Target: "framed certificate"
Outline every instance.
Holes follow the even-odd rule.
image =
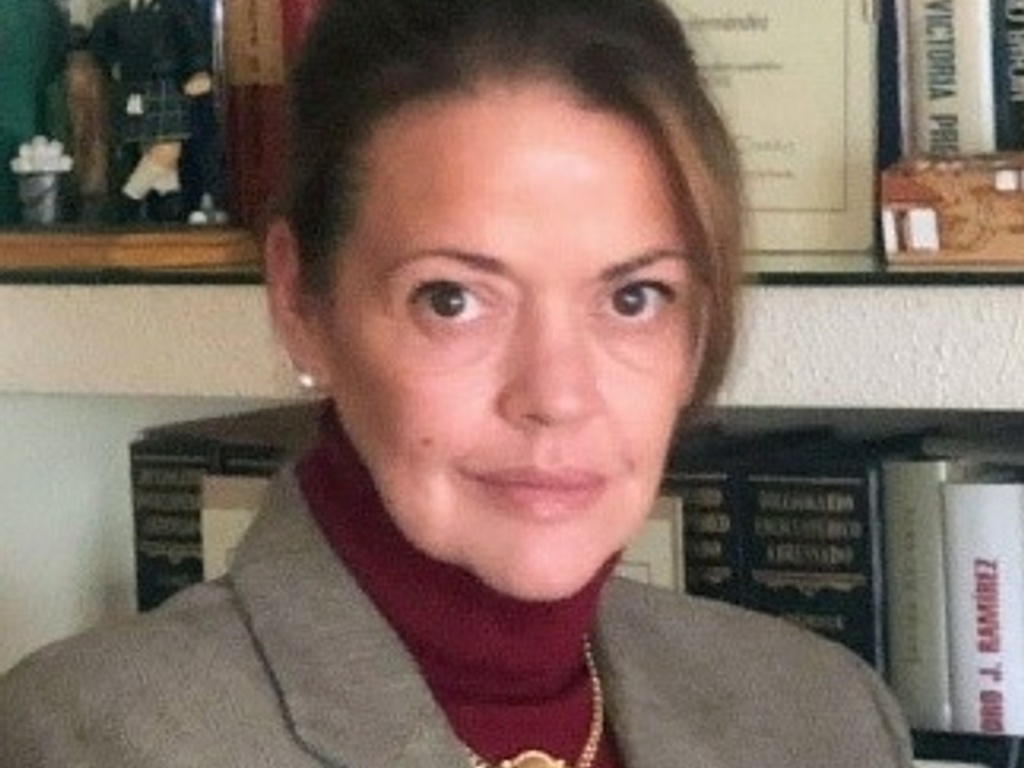
[[[731,125],[740,150],[745,176],[748,212],[748,250],[777,252],[870,251],[873,247],[876,128],[876,22],[870,1],[851,0],[667,0],[682,21],[713,94]]]

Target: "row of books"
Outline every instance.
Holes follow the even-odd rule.
[[[738,433],[709,426],[684,435],[667,468],[660,496],[643,528],[621,557],[618,570],[624,576],[782,616],[849,647],[888,679],[914,727],[926,733],[1024,734],[1024,437],[972,439],[916,432],[857,440],[826,427]],[[272,472],[312,442],[317,417],[315,405],[301,404],[220,418],[153,428],[131,444],[139,608],[147,611],[186,585],[223,574],[231,551],[257,512]]]
[[[975,436],[916,432],[865,439],[844,438],[827,429],[810,428],[741,436],[725,434],[696,440],[676,456],[666,475],[660,509],[670,509],[673,498],[683,510],[675,563],[678,589],[781,616],[848,646],[887,678],[913,726],[923,733],[1024,734],[1024,434]],[[645,546],[644,554],[672,552],[667,540],[659,547]],[[677,535],[662,527],[661,536]]]
[[[905,434],[859,441],[809,430],[762,435],[684,457],[668,473],[667,484],[683,497],[685,566],[682,589],[781,615],[849,646],[888,678],[912,725],[920,731],[1024,735],[1024,435]]]
[[[886,468],[889,557],[888,577],[891,650],[891,683],[913,724],[925,730],[1024,735],[1024,453],[996,461],[971,456],[971,452],[936,451],[934,457],[893,463]]]
[[[727,433],[691,436],[673,458],[665,477],[665,490],[680,495],[683,507],[683,588],[686,592],[722,600],[784,617],[846,645],[881,672],[887,669],[883,593],[882,532],[879,467],[883,453],[883,445],[841,438],[828,429],[809,428],[738,436]]]

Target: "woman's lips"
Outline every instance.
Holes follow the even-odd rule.
[[[533,518],[549,520],[590,508],[604,492],[608,481],[599,473],[575,469],[566,469],[551,471],[532,468],[509,468],[498,470],[471,473],[472,480],[504,508]]]

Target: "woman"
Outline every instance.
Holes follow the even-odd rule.
[[[0,765],[37,766],[501,766],[509,768],[691,766],[789,768],[910,766],[907,735],[894,705],[870,672],[848,653],[777,620],[608,578],[617,556],[650,508],[676,419],[706,400],[720,380],[732,338],[739,225],[736,159],[672,15],[653,0],[348,0],[326,3],[293,76],[292,178],[266,243],[268,292],[276,327],[298,370],[330,402],[320,443],[279,479],[268,505],[236,555],[228,580],[196,588],[132,625],[92,634],[34,656],[0,685]]]

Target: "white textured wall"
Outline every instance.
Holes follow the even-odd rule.
[[[138,286],[30,286],[0,285],[0,392],[136,394],[216,396],[287,396],[297,394],[293,375],[271,331],[261,287],[253,286]]]
[[[1024,286],[965,286],[811,287],[785,286],[748,288],[742,339],[734,374],[721,399],[724,404],[764,406],[1024,409]],[[269,329],[261,289],[256,286],[0,286],[0,392],[198,395],[282,398],[297,395],[293,376]]]
[[[890,286],[877,288],[825,286],[757,288],[747,291],[745,317],[735,368],[721,399],[724,404],[747,406],[1024,410],[1024,286]]]

